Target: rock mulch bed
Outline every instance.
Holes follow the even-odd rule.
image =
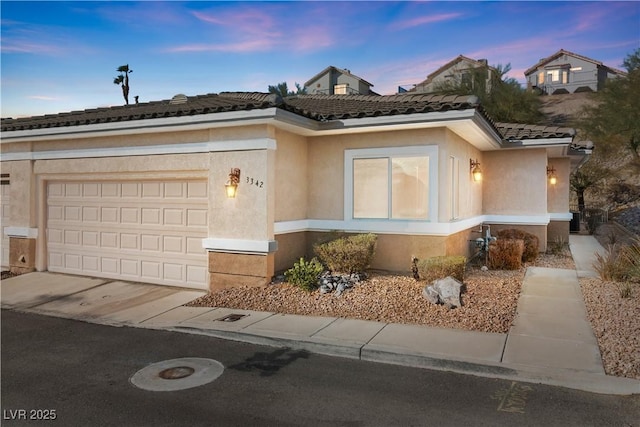
[[[620,297],[620,283],[606,282],[596,278],[580,278],[580,283],[590,321],[598,342],[603,361],[605,372],[609,375],[640,379],[640,284],[635,284],[631,297],[625,298]]]
[[[443,305],[432,305],[421,295],[425,284],[408,276],[385,274],[381,272],[370,273],[369,277],[338,296],[334,293],[306,292],[286,283],[271,284],[265,287],[246,287],[226,289],[204,296],[190,303],[191,306],[210,306],[291,314],[340,317],[393,323],[414,324],[486,332],[507,333],[515,315],[522,281],[526,268],[513,271],[483,271],[472,269],[468,271],[464,281],[465,289],[461,296],[463,307],[450,309]],[[561,268],[575,268],[571,258],[541,255],[536,262],[537,266]]]
[[[450,309],[443,305],[432,305],[421,294],[425,283],[415,281],[411,276],[391,275],[378,272],[338,296],[333,293],[322,294],[318,291],[309,293],[284,283],[255,288],[238,288],[222,290],[193,301],[188,305],[222,307],[292,314],[341,317],[395,323],[414,324],[486,332],[507,333],[515,316],[523,276],[528,266],[554,268],[575,269],[575,265],[570,256],[541,255],[534,263],[515,271],[482,271],[478,269],[469,269],[464,281],[466,289],[462,294],[462,307]],[[636,286],[631,298],[621,298],[617,284],[594,279],[581,279],[580,282],[590,322],[598,341],[606,374],[640,379],[640,285]]]

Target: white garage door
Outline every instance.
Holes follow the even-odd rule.
[[[166,181],[147,182],[50,182],[47,187],[47,243],[49,271],[204,289],[208,288],[207,252],[202,248],[202,239],[207,237],[208,207],[207,182],[202,180],[192,181]]]
[[[0,231],[2,234],[0,250],[1,266],[4,270],[9,268],[9,237],[6,235],[5,230],[6,226],[10,224],[10,188],[8,175],[3,174],[2,179],[0,182],[0,211],[1,219],[0,217],[1,224]]]

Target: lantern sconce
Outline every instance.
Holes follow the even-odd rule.
[[[474,181],[479,182],[477,181],[481,181],[482,177],[482,171],[480,168],[480,164],[477,160],[470,159],[470,169],[473,176]]]
[[[227,198],[236,198],[237,190],[240,179],[240,173],[241,173],[239,168],[232,168],[228,176],[229,178],[225,185],[225,187]]]
[[[547,174],[549,182],[549,184],[554,185],[558,184],[557,183],[556,169],[552,166],[551,167],[547,166]]]

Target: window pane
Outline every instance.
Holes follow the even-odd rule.
[[[397,219],[426,219],[428,215],[428,200],[429,160],[428,156],[422,156],[418,157],[394,157],[392,160],[392,218]]]
[[[389,200],[388,172],[389,162],[388,158],[374,158],[372,159],[354,159],[353,164],[353,218],[388,218],[389,212],[388,206]]]

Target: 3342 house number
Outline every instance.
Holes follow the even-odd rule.
[[[264,182],[260,180],[256,179],[252,177],[247,176],[246,179],[246,183],[250,185],[254,185],[259,188],[263,188]]]

